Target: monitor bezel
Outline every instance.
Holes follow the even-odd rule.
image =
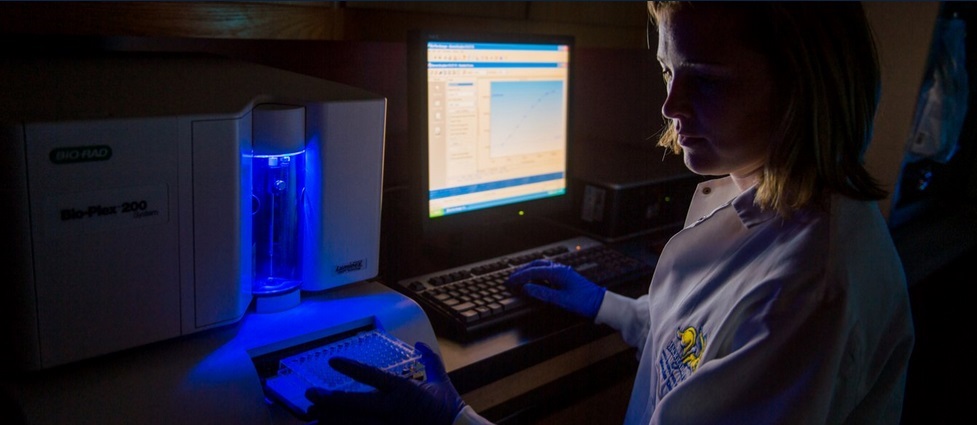
[[[565,35],[526,33],[506,33],[471,31],[428,31],[418,30],[409,32],[407,49],[408,109],[408,132],[413,160],[417,167],[414,172],[414,212],[418,217],[420,234],[423,239],[449,238],[478,228],[504,232],[506,228],[566,211],[570,204],[570,186],[573,173],[570,159],[573,143],[572,121],[573,107],[575,49],[573,36]],[[565,178],[567,187],[563,194],[543,198],[429,218],[428,202],[429,186],[428,166],[427,67],[426,45],[430,41],[445,41],[534,44],[565,44],[569,50],[566,135]]]

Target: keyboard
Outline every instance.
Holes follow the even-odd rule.
[[[399,289],[418,302],[426,311],[436,330],[447,332],[449,336],[464,337],[480,331],[505,325],[544,307],[541,303],[528,297],[510,292],[503,284],[511,273],[521,266],[537,259],[546,259],[570,266],[583,276],[595,283],[612,289],[618,285],[650,277],[654,267],[595,240],[585,237],[578,237],[491,259],[399,281]]]

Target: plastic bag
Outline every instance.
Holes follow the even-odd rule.
[[[929,159],[941,163],[947,163],[956,152],[968,105],[969,92],[965,53],[966,28],[963,20],[955,17],[949,20],[943,19],[939,20],[925,78],[922,85],[913,126],[907,149],[910,161]]]

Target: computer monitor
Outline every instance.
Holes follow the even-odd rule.
[[[468,232],[475,228],[490,228],[495,232],[505,232],[506,226],[556,212],[568,206],[570,123],[572,88],[573,37],[556,35],[426,32],[411,33],[408,49],[408,99],[410,135],[417,165],[417,210],[425,239]]]

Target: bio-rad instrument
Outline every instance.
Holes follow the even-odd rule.
[[[330,385],[294,362],[309,356],[351,355],[409,376],[423,374],[411,346],[419,340],[438,347],[430,323],[415,302],[373,280],[378,274],[386,98],[353,87],[261,65],[208,56],[124,55],[93,58],[8,58],[0,69],[0,142],[4,164],[0,173],[7,275],[2,309],[3,366],[2,389],[29,423],[299,423],[308,404],[300,394],[306,386]],[[372,357],[361,351],[335,350],[356,343],[385,350],[385,356]]]

